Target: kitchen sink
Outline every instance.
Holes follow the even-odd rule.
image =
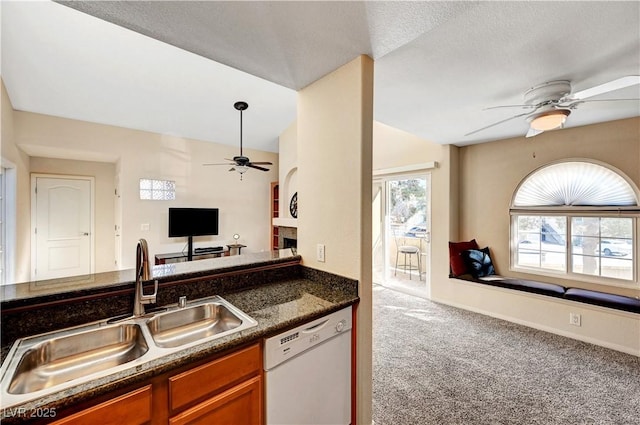
[[[219,302],[210,302],[202,304],[162,313],[155,316],[146,323],[156,345],[163,348],[177,347],[182,345],[216,336],[223,336],[240,327],[252,319],[230,306]]]
[[[4,408],[68,389],[82,383],[96,382],[100,379],[130,369],[145,370],[151,362],[160,360],[164,356],[181,351],[189,344],[206,343],[257,326],[255,320],[218,295],[191,302],[182,308],[178,305],[163,307],[169,309],[160,313],[151,313],[137,317],[127,316],[98,321],[75,327],[19,339],[14,344],[0,368],[0,407]]]
[[[8,392],[12,394],[25,394],[51,387],[89,374],[106,370],[130,362],[144,355],[149,349],[140,326],[136,324],[120,324],[102,327],[76,333],[69,335],[50,338],[34,345],[24,352],[16,368],[9,385]]]

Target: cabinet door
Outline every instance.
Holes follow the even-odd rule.
[[[262,384],[261,377],[257,376],[212,398],[201,403],[170,419],[170,425],[196,424],[209,425],[261,425],[263,408],[261,402]]]
[[[249,378],[259,374],[262,368],[262,354],[260,346],[256,344],[185,372],[169,379],[170,410],[173,414],[202,400],[208,399],[216,393],[245,381]]]
[[[113,425],[139,425],[149,423],[151,419],[152,388],[150,384],[146,386],[79,412],[68,417],[57,421],[52,424],[57,425],[85,425],[90,424]]]

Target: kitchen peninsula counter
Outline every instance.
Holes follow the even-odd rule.
[[[12,423],[16,418],[11,415],[16,409],[53,408],[60,410],[75,404],[148,379],[157,375],[251,343],[320,317],[358,302],[358,281],[302,266],[299,255],[262,254],[241,265],[231,261],[222,267],[206,270],[207,264],[197,264],[221,259],[167,265],[176,267],[170,273],[160,265],[153,268],[153,276],[160,281],[157,307],[175,305],[178,297],[186,295],[190,301],[215,295],[221,296],[257,321],[257,326],[240,332],[199,344],[104,377],[13,406],[2,406],[2,423]],[[32,309],[41,304],[47,312],[63,309],[77,310],[75,316],[86,318],[83,314],[94,315],[92,320],[85,320],[86,323],[128,313],[133,301],[133,282],[111,285],[112,293],[105,288],[87,288],[72,292],[79,297],[76,303],[68,292],[66,298],[60,299],[61,294],[50,294],[54,299],[43,300],[42,296],[28,298],[33,302],[29,305],[24,302],[10,314],[9,326],[22,317],[27,328],[42,328],[30,322],[52,322],[41,310],[35,315]],[[3,345],[6,321],[3,300]],[[74,325],[57,324],[56,330]],[[47,307],[47,302],[53,302],[53,307]],[[233,260],[239,257],[224,257]]]
[[[9,284],[0,286],[0,300],[3,306],[24,305],[70,298],[115,289],[121,286],[132,285],[135,281],[135,269],[122,270],[45,280]],[[151,266],[152,278],[161,281],[188,277],[212,275],[254,266],[262,266],[290,262],[300,263],[300,258],[290,249],[285,249],[265,252],[249,253],[238,256],[232,256],[179,263]]]

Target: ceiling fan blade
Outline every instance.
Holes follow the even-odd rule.
[[[530,127],[525,137],[528,138],[533,137],[544,132],[544,130],[538,130],[531,128]]]
[[[479,132],[498,125],[517,118],[531,114],[531,112],[524,112],[526,113],[519,114],[500,121],[494,123],[489,125],[473,131],[464,135],[465,137]]]
[[[220,165],[236,165],[232,163],[205,163],[201,165],[203,165],[203,166]]]
[[[624,101],[640,101],[640,98],[628,98],[626,99],[599,99],[583,100],[579,100],[571,102],[565,105],[558,105],[559,107],[564,108],[574,109],[575,108],[580,104],[584,103],[601,102]]]
[[[274,165],[270,162],[253,162],[252,160],[251,164],[268,165]]]
[[[230,168],[228,171],[232,172],[230,171],[236,171],[235,167]]]
[[[254,165],[256,163],[247,163],[246,166],[252,168],[257,169],[263,171],[269,171],[269,169]]]
[[[489,107],[482,109],[484,110],[488,110],[506,108],[517,108],[515,107],[524,108],[534,108],[537,106],[535,105],[526,105],[522,104],[524,105],[504,105]]]
[[[640,84],[640,75],[633,75],[619,78],[615,80],[577,92],[570,96],[570,100],[581,100],[620,89]]]

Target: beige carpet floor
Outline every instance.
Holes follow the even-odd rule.
[[[640,358],[611,350],[411,296],[375,285],[373,299],[373,417],[376,425],[475,424],[539,424],[544,425],[597,424],[640,425]]]

